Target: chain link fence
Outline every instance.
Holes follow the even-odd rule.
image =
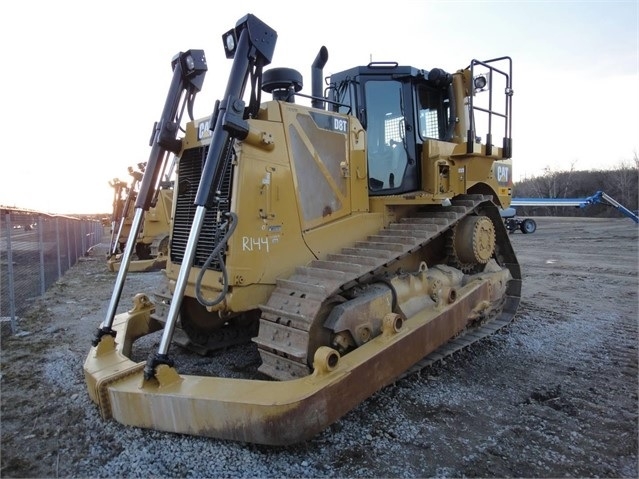
[[[101,222],[95,219],[52,215],[5,208],[0,208],[0,322],[10,322],[13,335],[18,331],[17,323],[19,318],[31,305],[34,299],[44,294],[48,288],[95,245],[100,243],[104,234],[104,228]]]

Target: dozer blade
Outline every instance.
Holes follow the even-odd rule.
[[[143,373],[144,363],[136,363],[128,359],[134,339],[158,329],[161,325],[151,317],[154,307],[145,296],[131,311],[117,316],[114,325],[117,339],[105,336],[102,342],[92,348],[84,364],[85,377],[91,398],[98,403],[104,418],[111,417],[123,424],[172,432],[269,445],[288,445],[310,439],[379,390],[392,382],[425,356],[465,330],[470,322],[476,320],[488,303],[494,300],[495,279],[477,279],[461,288],[454,302],[421,311],[402,322],[398,315],[390,314],[385,318],[383,333],[341,358],[336,351],[322,346],[315,355],[314,372],[306,377],[281,382],[181,375],[175,369],[165,365],[158,366],[155,377],[145,381]],[[507,271],[495,281],[505,284],[510,276]]]
[[[130,272],[143,272],[160,271],[166,267],[167,257],[163,255],[157,256],[159,257],[142,260],[135,260],[130,262],[128,270]],[[109,271],[114,272],[118,272],[120,268],[121,264],[120,258],[108,259],[107,264]]]

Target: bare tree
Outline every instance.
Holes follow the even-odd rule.
[[[594,194],[598,191],[603,191],[627,208],[634,210],[639,209],[639,157],[636,151],[632,159],[621,161],[615,168],[606,170],[580,171],[575,170],[575,162],[572,163],[569,171],[555,171],[548,165],[543,171],[543,175],[527,179],[514,184],[514,198],[526,197],[541,198],[585,198]],[[569,207],[533,207],[521,208],[520,214],[532,215],[599,216],[613,216],[617,214],[615,209],[602,204],[587,207],[586,209]]]
[[[631,209],[637,209],[639,189],[639,159],[635,151],[633,161],[623,160],[619,162],[615,169],[611,170],[610,174],[611,186],[614,190],[609,194],[617,199],[623,205]]]

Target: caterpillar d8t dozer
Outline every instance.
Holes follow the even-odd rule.
[[[127,171],[131,177],[130,184],[115,178],[109,183],[114,190],[113,208],[111,226],[111,236],[109,248],[107,255],[107,261],[120,253],[124,250],[125,244],[130,231],[132,206],[136,196],[138,184],[143,176],[143,170],[135,170],[130,166]]]
[[[179,136],[176,99],[183,93],[190,99],[201,85],[206,63],[202,51],[191,50],[173,60],[173,81],[142,183],[132,230],[148,208],[144,193],[157,179],[155,160],[172,151],[178,156],[167,273],[170,293],[162,315],[152,297],[140,292],[131,311],[115,315],[125,273],[119,274],[105,319],[100,326],[84,365],[87,389],[105,417],[138,427],[270,445],[284,445],[308,440],[389,383],[420,366],[498,330],[513,319],[520,299],[521,272],[498,208],[508,208],[511,198],[511,141],[512,61],[507,57],[477,61],[451,74],[439,68],[424,70],[389,62],[371,63],[322,78],[329,52],[323,46],[311,64],[312,93],[302,94],[302,74],[290,68],[264,68],[272,62],[277,33],[250,13],[222,37],[227,59],[233,59],[226,90],[210,117],[188,122]],[[244,378],[181,374],[179,361],[169,350],[178,329],[207,350],[224,343],[224,334],[243,329],[262,361],[256,377]],[[136,339],[155,332],[161,338],[146,361],[133,361],[131,355]],[[493,144],[493,131],[502,134],[499,147]],[[272,96],[262,102],[262,91]]]
[[[174,182],[167,179],[159,183],[158,188],[155,189],[148,211],[145,216],[142,228],[137,237],[131,239],[135,242],[135,258],[131,259],[128,270],[134,272],[145,272],[159,270],[165,268],[168,255],[168,247],[170,236],[170,220],[172,211],[173,189]],[[133,216],[133,210],[132,206],[136,196],[137,191],[127,187],[128,194],[125,200],[120,200],[120,210],[126,212],[126,216],[121,217],[119,232],[117,236],[118,241],[114,243],[114,229],[112,229],[111,248],[107,256],[107,266],[110,271],[117,272],[120,267],[123,254],[130,232]],[[144,167],[140,164],[141,170],[136,172],[141,180]],[[112,184],[119,185],[124,183],[114,180]]]

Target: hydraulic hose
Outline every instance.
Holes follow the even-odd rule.
[[[224,298],[228,291],[228,275],[222,253],[226,246],[229,239],[233,233],[237,225],[237,215],[230,211],[230,224],[227,231],[220,242],[216,246],[208,257],[204,264],[200,269],[195,285],[195,291],[196,297],[199,303],[206,307],[211,307],[220,303]],[[201,291],[202,280],[206,271],[216,257],[218,258],[223,279],[223,286],[222,290],[216,298],[212,300],[208,300],[204,298]],[[220,230],[224,228],[228,222],[220,226]]]

